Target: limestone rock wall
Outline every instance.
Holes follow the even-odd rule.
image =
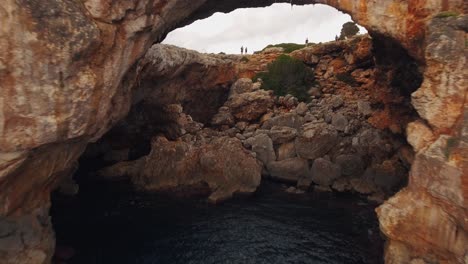
[[[422,86],[412,94],[412,103],[423,120],[410,123],[407,129],[409,143],[413,145],[417,155],[411,169],[409,186],[399,193],[378,209],[378,213],[382,231],[389,239],[386,252],[387,263],[405,263],[420,258],[428,262],[453,263],[465,263],[468,259],[468,222],[467,218],[468,174],[467,158],[468,154],[468,138],[467,105],[468,85],[466,72],[467,58],[466,33],[467,16],[434,18],[428,25],[425,54],[426,66]]]
[[[133,98],[133,104],[143,101],[148,101],[156,105],[181,104],[187,112],[197,121],[205,123],[210,120],[212,115],[216,113],[219,103],[224,101],[232,82],[236,79],[237,73],[235,65],[240,61],[241,57],[234,55],[202,54],[195,51],[184,49],[169,45],[158,44],[152,46],[145,56],[138,64],[137,70],[139,83],[136,86],[137,94]]]
[[[129,111],[135,71],[129,71],[154,42],[160,41],[167,32],[196,18],[207,16],[218,10],[226,11],[246,6],[266,6],[274,1],[150,0],[114,1],[106,0],[63,1],[3,0],[0,6],[0,217],[13,220],[31,213],[38,208],[47,208],[48,194],[60,177],[73,171],[75,162],[87,143],[98,139]],[[413,104],[422,118],[422,123],[433,136],[420,148],[412,170],[409,187],[395,197],[396,202],[405,194],[415,197],[423,193],[427,194],[423,200],[429,208],[441,208],[445,214],[438,214],[434,222],[433,211],[413,211],[410,198],[401,203],[388,203],[379,210],[383,232],[390,238],[387,256],[387,263],[403,263],[417,258],[459,263],[466,261],[466,247],[461,242],[466,241],[467,154],[466,85],[466,16],[433,17],[445,10],[466,15],[468,8],[465,0],[408,1],[394,0],[324,0],[300,3],[324,3],[335,7],[349,14],[372,34],[379,34],[400,43],[419,63],[424,70],[425,79],[421,89],[413,95]],[[49,257],[27,261],[17,256],[29,256],[36,248],[48,257],[53,248],[35,245],[23,245],[12,249],[0,250],[0,258],[9,263],[46,263]],[[408,224],[415,216],[430,227],[447,226],[446,231],[431,234],[431,242],[423,236],[425,225],[415,225],[412,231],[415,237],[399,237],[404,231],[399,223]],[[409,137],[416,137],[420,130],[411,130]],[[395,216],[392,221],[384,221],[391,216]],[[402,257],[401,252],[412,252]]]

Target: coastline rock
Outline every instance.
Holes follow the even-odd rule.
[[[429,128],[424,124],[420,121],[416,121],[416,122],[409,123],[407,129],[408,139],[408,143],[414,148],[415,152],[419,152],[423,147],[428,146],[430,142],[432,142],[435,138],[435,137],[431,129]]]
[[[0,217],[17,222],[28,215],[29,228],[42,229],[27,238],[35,245],[0,254],[7,264],[49,262],[53,249],[53,233],[44,218],[37,224],[37,207],[47,211],[50,203],[49,194],[56,187],[50,183],[58,182],[72,170],[87,144],[97,140],[128,113],[131,106],[145,98],[166,99],[172,103],[180,103],[188,98],[202,98],[202,105],[199,100],[185,101],[184,106],[197,121],[210,120],[220,106],[209,102],[220,102],[218,95],[224,94],[235,71],[231,65],[217,71],[200,63],[185,67],[179,66],[194,59],[172,53],[154,52],[155,58],[153,65],[162,71],[156,71],[149,65],[137,63],[152,43],[160,41],[169,31],[218,11],[226,12],[236,8],[263,5],[262,1],[217,2],[197,0],[152,1],[112,1],[111,5],[105,1],[26,1],[22,2],[7,0],[0,3],[0,8],[6,15],[0,16],[0,55],[0,82],[2,86],[0,97],[2,123],[0,142],[1,156],[9,159],[1,161],[0,184]],[[460,176],[466,174],[466,77],[466,0],[441,1],[339,1],[319,0],[353,16],[357,23],[369,28],[375,43],[388,43],[382,48],[389,53],[388,47],[401,47],[402,53],[389,55],[398,58],[403,54],[412,57],[417,68],[423,71],[424,78],[421,87],[415,91],[405,91],[413,97],[412,103],[421,118],[428,122],[435,137],[433,141],[421,144],[414,161],[408,188],[395,196],[380,216],[381,227],[389,238],[385,258],[388,263],[404,263],[412,261],[459,263],[466,262],[466,250],[459,246],[467,243],[459,238],[467,235],[465,216],[466,180]],[[205,80],[220,92],[207,93],[211,85],[192,86],[192,73],[211,72]],[[327,52],[346,52],[346,46],[331,44],[315,49]],[[133,89],[133,84],[144,80],[143,75],[157,72],[155,78],[144,83],[145,89]],[[392,114],[375,115],[382,127],[389,125]],[[359,54],[365,54],[366,47],[349,41],[360,50],[346,61],[355,61]],[[173,88],[179,77],[172,79],[174,73],[188,76],[177,84],[184,92]],[[405,122],[391,127],[391,131],[400,132]],[[410,252],[408,259],[399,258],[404,252]],[[316,55],[310,59],[310,64],[317,63]],[[326,73],[329,62],[323,62]],[[154,89],[156,81],[160,89]],[[393,225],[389,233],[387,225]]]
[[[255,136],[248,139],[247,138],[247,143],[251,146],[253,153],[254,151],[257,155],[257,159],[259,160],[265,165],[269,164],[271,162],[276,160],[276,155],[273,147],[273,143],[271,139],[268,135],[264,134],[259,134]]]
[[[275,161],[268,163],[267,168],[270,175],[273,179],[289,182],[296,183],[301,178],[306,176],[309,171],[308,164],[307,160],[300,158],[292,158],[279,161]]]
[[[321,186],[326,187],[332,185],[333,182],[341,176],[341,169],[338,165],[334,164],[328,160],[322,158],[318,158],[313,161],[311,172],[311,178],[313,182]]]
[[[341,173],[345,176],[359,176],[364,172],[363,170],[364,168],[362,158],[356,155],[340,155],[335,158],[335,163],[341,167]]]
[[[170,141],[161,137],[156,137],[152,143],[152,151],[144,160],[144,164],[140,172],[130,178],[137,188],[148,191],[161,191],[180,188],[186,186],[196,186],[197,184],[206,183],[210,189],[211,193],[207,200],[216,203],[231,197],[236,193],[247,193],[254,192],[260,183],[261,175],[261,167],[257,162],[242,146],[239,140],[232,138],[223,137],[217,138],[210,142],[197,147],[180,141]],[[165,164],[165,166],[159,166],[159,164]]]

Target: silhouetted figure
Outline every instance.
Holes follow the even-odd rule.
[[[243,54],[244,50],[243,46],[241,46],[241,54]]]
[[[305,43],[306,46],[308,46],[308,38],[306,38]]]
[[[247,46],[245,49],[245,54],[249,53],[248,52]]]

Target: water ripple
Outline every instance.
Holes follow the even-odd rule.
[[[118,201],[101,192],[92,197],[81,197],[81,205],[73,211],[77,216],[57,214],[53,217],[59,243],[66,243],[78,249],[78,255],[69,263],[88,264],[100,264],[104,263],[121,264],[179,264],[258,263],[279,264],[292,263],[333,264],[370,264],[381,263],[382,244],[373,207],[347,197],[304,195],[300,196],[283,193],[277,190],[266,189],[249,199],[231,201],[219,206],[214,206],[199,202],[189,203],[133,194],[120,194]]]

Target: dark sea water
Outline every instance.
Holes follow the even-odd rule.
[[[83,190],[76,199],[53,199],[52,218],[56,232],[59,248],[73,248],[76,253],[67,263],[93,264],[102,263],[116,264],[197,263],[341,263],[349,264],[366,263],[382,263],[383,242],[380,236],[374,206],[347,195],[325,194],[305,194],[301,195],[285,193],[280,185],[266,184],[253,196],[234,199],[219,205],[209,205],[201,199],[171,199],[160,195],[138,194],[118,188],[98,188]]]

